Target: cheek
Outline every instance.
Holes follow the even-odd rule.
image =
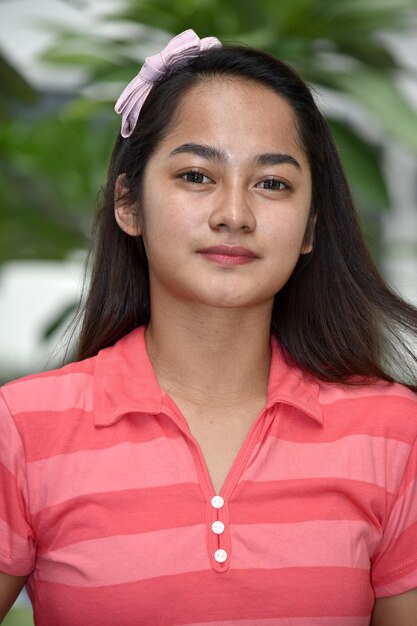
[[[308,218],[303,211],[302,218],[294,220],[295,210],[292,215],[283,215],[272,223],[266,224],[265,230],[277,252],[280,250],[284,251],[288,254],[298,256],[302,249],[308,222]]]
[[[156,245],[161,246],[181,243],[182,246],[192,243],[198,236],[198,234],[204,226],[204,216],[200,206],[199,210],[195,207],[188,207],[183,203],[176,201],[174,197],[170,200],[165,198],[161,198],[159,203],[157,199],[150,205],[148,204],[143,216],[142,229],[144,240],[149,245]]]
[[[142,234],[149,265],[151,270],[158,272],[158,268],[164,268],[163,272],[167,272],[171,267],[173,273],[178,263],[182,259],[193,244],[195,227],[192,225],[190,217],[187,219],[181,209],[170,206],[165,202],[163,205],[150,207],[144,216]]]

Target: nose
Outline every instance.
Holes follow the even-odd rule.
[[[256,227],[256,219],[250,204],[249,194],[242,181],[236,180],[231,183],[224,186],[216,195],[214,207],[210,215],[209,223],[212,230],[223,230],[252,232]]]

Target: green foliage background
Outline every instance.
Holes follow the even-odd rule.
[[[33,623],[32,611],[29,609],[13,609],[4,620],[3,623],[2,621],[3,626],[33,626],[34,622]]]

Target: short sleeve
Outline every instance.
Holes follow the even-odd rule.
[[[384,533],[384,538],[373,560],[372,581],[376,597],[384,597],[404,593],[417,587],[417,440],[415,440],[402,477],[401,482],[392,506]]]
[[[28,574],[33,570],[35,561],[35,548],[34,535],[28,519],[28,501],[25,454],[21,438],[3,396],[0,391],[0,571],[9,575],[23,576]]]

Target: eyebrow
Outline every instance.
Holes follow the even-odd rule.
[[[189,153],[194,154],[202,158],[222,164],[224,164],[229,158],[226,152],[217,148],[211,146],[191,143],[185,143],[174,149],[169,155],[172,156],[179,154]],[[301,167],[298,161],[293,156],[282,153],[266,153],[264,154],[259,154],[253,159],[256,164],[263,165],[270,165],[289,164],[294,166],[301,171]]]

